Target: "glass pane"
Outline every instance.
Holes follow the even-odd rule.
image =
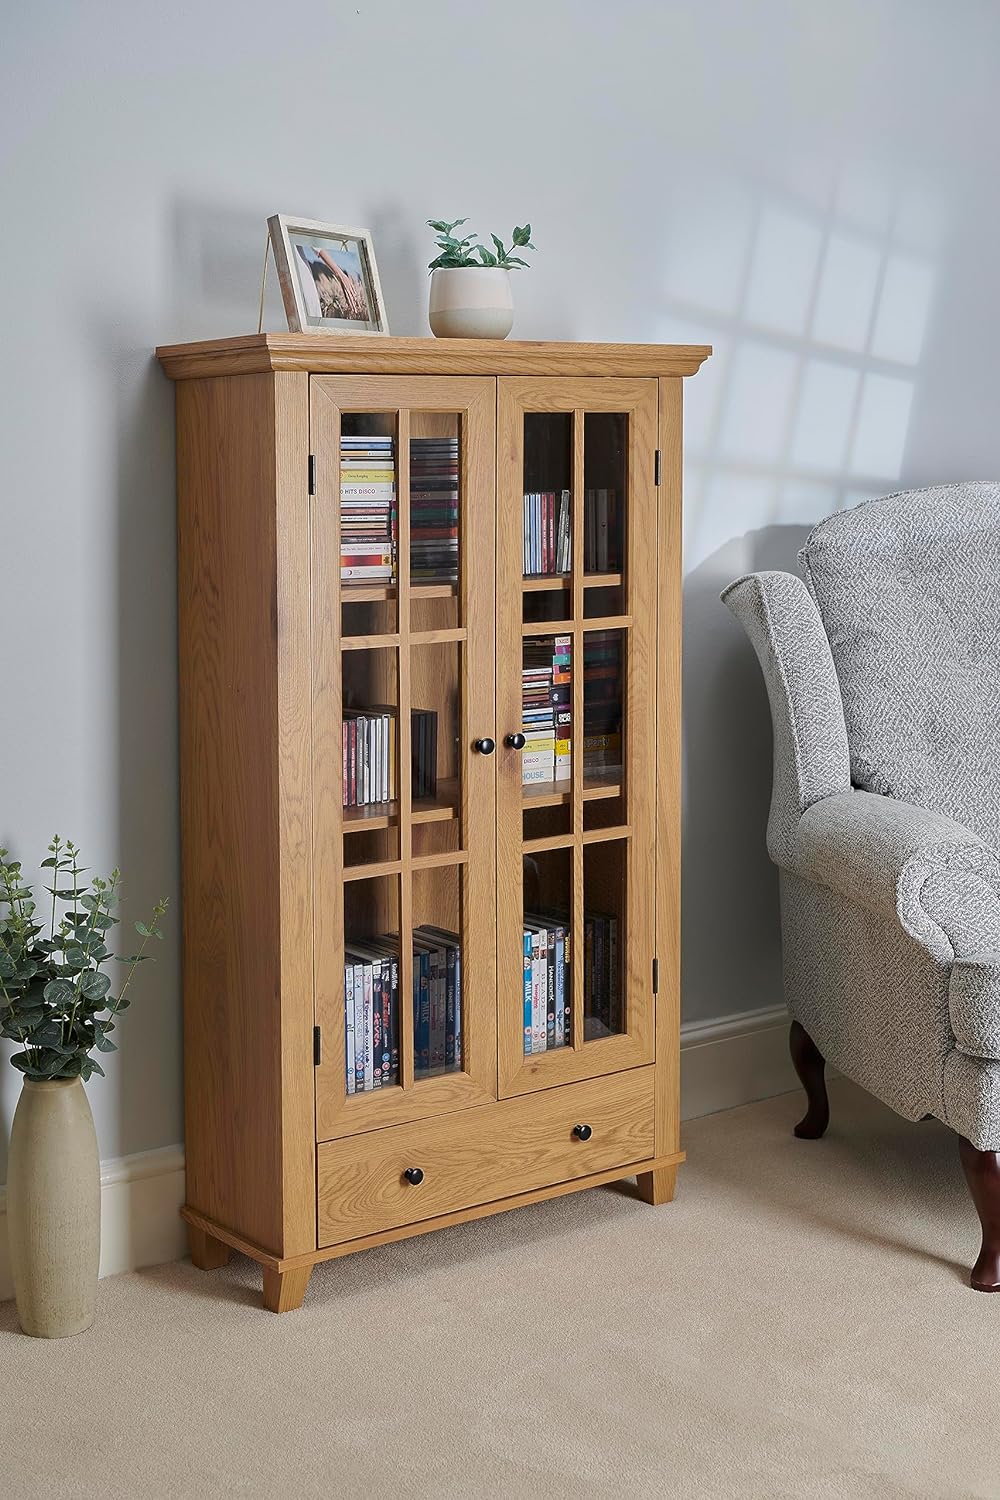
[[[366,633],[358,627],[359,617],[349,613],[349,605],[360,600],[388,600],[395,594],[397,541],[396,422],[395,413],[343,413],[340,444],[341,586],[344,610],[343,631],[345,635]],[[394,605],[379,616],[379,631],[392,631],[396,629]]]
[[[411,583],[422,591],[432,585],[453,584],[458,580],[460,516],[460,420],[457,414],[412,412],[410,417],[409,496]]]
[[[584,636],[583,659],[584,683],[584,710],[583,741],[585,802],[584,829],[625,822],[623,795],[623,740],[625,631],[588,631]]]
[[[399,1046],[400,1024],[398,921],[399,913],[399,880],[396,876],[347,882],[344,888],[345,943],[344,964],[345,1044],[345,1079],[349,1096],[400,1084]]]
[[[523,547],[523,573],[526,578],[541,579],[568,574],[571,566],[572,413],[527,413],[524,418]]]
[[[412,815],[415,827],[427,823],[458,819],[461,803],[460,771],[463,762],[459,742],[462,645],[458,641],[410,647]]]
[[[587,412],[584,418],[584,569],[587,574],[619,573],[622,569],[624,554],[628,416],[619,413]]]
[[[523,856],[523,1055],[530,1056],[571,1045],[572,987],[571,895],[571,849],[556,849]]]
[[[413,872],[413,992],[414,1076],[416,1080],[463,1070],[462,865],[452,865]]]
[[[522,651],[522,693],[521,732],[526,740],[521,755],[522,801],[526,811],[543,806],[562,808],[562,816],[552,832],[561,832],[571,824],[572,721],[572,637],[565,635],[524,637]]]
[[[396,648],[365,648],[342,651],[343,705],[342,728],[342,757],[343,819],[346,866],[399,858],[397,705],[398,701],[397,656]]]
[[[596,842],[584,847],[584,926],[583,949],[584,977],[584,1033],[586,1041],[626,1031],[624,974],[627,849],[627,841]]]

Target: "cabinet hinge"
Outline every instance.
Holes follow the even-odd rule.
[[[315,495],[315,456],[311,454],[308,457],[308,492],[310,496]]]
[[[313,1054],[314,1066],[318,1067],[321,1063],[321,1030],[319,1026],[313,1027]]]
[[[654,956],[652,964],[652,990],[653,994],[658,994],[659,974],[659,969],[658,958]]]
[[[654,483],[658,487],[661,483],[662,457],[660,449],[656,449],[654,461]]]

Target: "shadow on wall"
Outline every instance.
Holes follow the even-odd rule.
[[[910,424],[942,252],[939,211],[919,182],[880,184],[868,169],[793,188],[700,172],[696,181],[675,183],[663,239],[667,247],[656,336],[666,341],[712,342],[715,356],[685,388],[685,608],[684,1019],[699,1020],[781,1002],[777,880],[764,848],[771,777],[771,730],[766,695],[754,653],[718,598],[726,583],[746,572],[769,568],[797,571],[796,555],[814,523],[829,514],[928,477],[905,474]]]

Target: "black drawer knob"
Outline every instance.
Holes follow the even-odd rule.
[[[496,747],[494,740],[488,737],[484,737],[474,741],[473,748],[479,753],[483,755],[489,755],[493,753]]]
[[[573,1128],[572,1133],[576,1138],[582,1141],[586,1141],[590,1139],[593,1133],[592,1128],[589,1124],[576,1124]]]
[[[522,750],[526,744],[525,736],[521,733],[510,733],[505,738],[505,745],[516,750]]]
[[[414,1186],[418,1185],[423,1181],[424,1175],[423,1171],[418,1167],[411,1167],[406,1169],[403,1174],[407,1182]]]

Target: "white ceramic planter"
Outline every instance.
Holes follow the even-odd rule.
[[[513,327],[513,304],[509,271],[491,267],[462,267],[449,269],[439,268],[432,272],[430,292],[429,321],[433,334],[440,338],[455,337],[504,339]]]
[[[100,1250],[100,1169],[96,1134],[89,1103],[81,1080],[24,1081],[12,1125],[8,1158],[7,1213],[11,1266],[19,1319],[25,1334],[56,1339],[80,1333],[91,1327],[95,1312]]]

